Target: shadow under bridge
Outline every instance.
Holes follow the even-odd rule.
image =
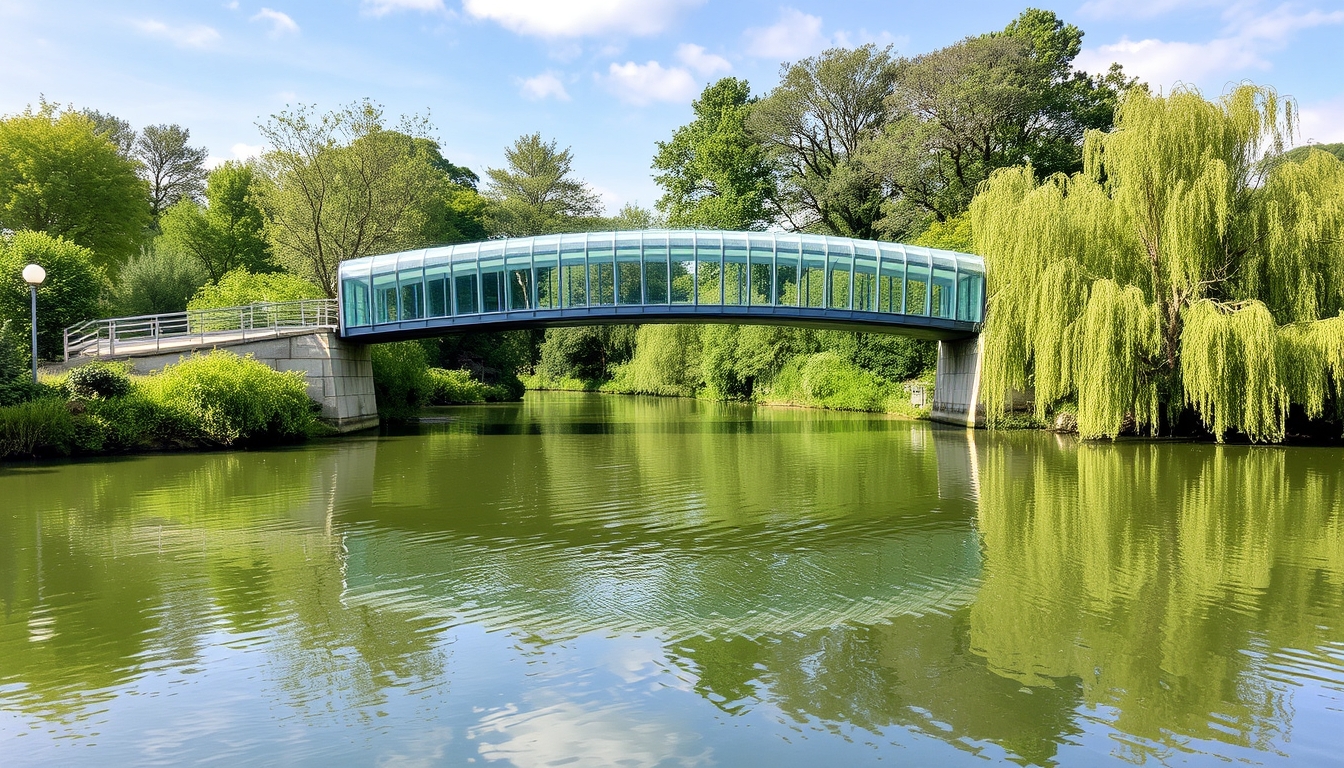
[[[807,234],[689,230],[647,230],[533,236],[429,248],[345,261],[339,271],[340,335],[349,341],[372,342],[441,335],[454,332],[615,323],[721,322],[803,326],[891,333],[948,341],[975,337],[984,318],[985,264],[979,256],[909,245]]]

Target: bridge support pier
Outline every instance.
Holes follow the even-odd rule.
[[[984,423],[984,410],[979,401],[979,393],[983,348],[980,335],[969,339],[954,341],[939,341],[932,411],[930,418],[934,421],[972,428],[981,427]]]
[[[322,405],[321,420],[342,433],[375,427],[379,424],[374,390],[370,349],[365,345],[348,343],[340,339],[334,329],[304,329],[303,332],[251,341],[222,343],[218,347],[242,356],[248,355],[278,371],[300,371],[306,376],[309,397]],[[177,362],[185,354],[210,351],[215,345],[202,345],[173,351],[124,356],[137,374],[148,374]]]

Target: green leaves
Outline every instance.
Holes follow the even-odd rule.
[[[599,196],[584,182],[573,176],[573,157],[570,149],[558,150],[556,141],[543,141],[539,132],[519,137],[505,152],[507,167],[502,169],[492,168],[487,170],[487,196],[492,203],[486,214],[486,225],[492,234],[517,237],[557,232],[581,230],[583,221],[601,215],[602,207]]]

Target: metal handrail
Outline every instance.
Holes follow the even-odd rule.
[[[91,320],[66,328],[64,332],[64,354],[66,362],[78,355],[96,356],[116,355],[120,344],[124,353],[159,351],[163,342],[172,342],[175,348],[182,342],[243,341],[277,335],[282,329],[332,327],[338,325],[337,302],[334,298],[283,302],[257,303],[243,306],[117,318]]]

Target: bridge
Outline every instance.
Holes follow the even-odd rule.
[[[340,264],[336,303],[302,302],[96,321],[66,330],[66,360],[88,356],[126,358],[142,373],[194,350],[229,346],[283,370],[303,370],[328,422],[346,430],[377,423],[367,344],[464,332],[613,323],[730,322],[893,333],[940,341],[933,418],[963,424],[974,423],[979,361],[978,335],[985,308],[985,267],[979,256],[917,246],[810,234],[687,230],[649,230],[547,235],[427,248],[350,260]]]

